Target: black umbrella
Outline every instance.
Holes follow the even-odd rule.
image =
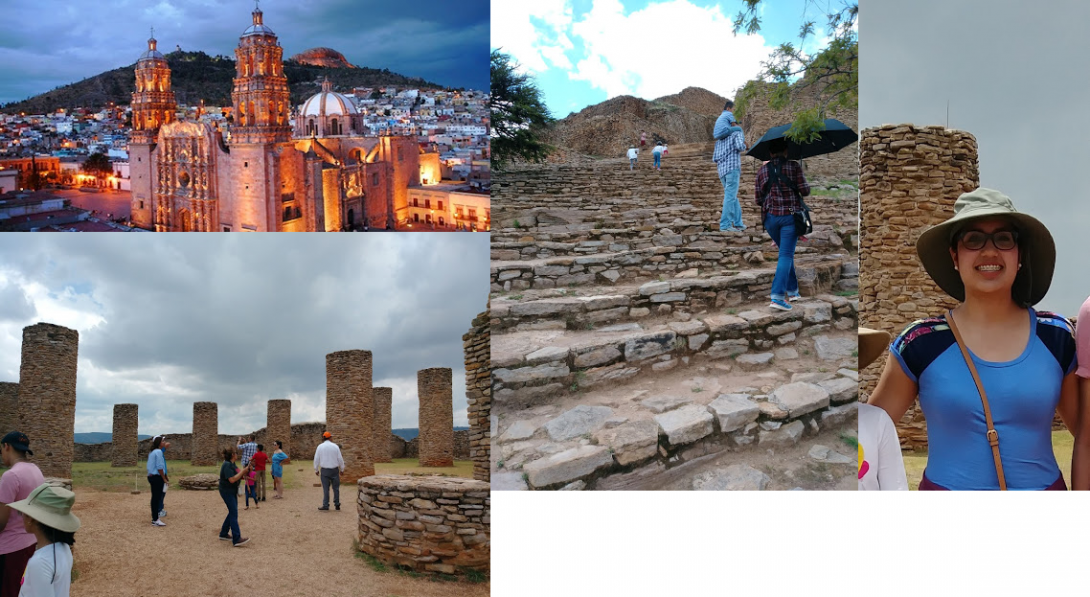
[[[800,144],[788,139],[788,159],[795,160],[832,153],[846,147],[858,139],[857,133],[841,122],[835,119],[824,119],[824,125],[825,129],[819,133],[819,137],[811,143]],[[771,156],[768,150],[769,142],[773,140],[783,138],[792,125],[789,124],[775,127],[766,132],[761,138],[746,154],[764,161],[770,160]]]

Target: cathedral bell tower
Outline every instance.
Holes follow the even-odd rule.
[[[132,134],[130,144],[130,163],[133,169],[131,217],[136,225],[143,228],[151,228],[151,206],[154,189],[151,165],[152,153],[157,140],[160,127],[175,120],[176,104],[174,93],[171,89],[171,73],[165,57],[157,50],[157,41],[153,35],[148,41],[148,49],[140,56],[135,67],[136,91],[132,95]]]
[[[235,51],[237,72],[232,93],[234,124],[231,135],[233,144],[283,143],[291,140],[290,106],[290,94],[287,79],[283,71],[282,49],[274,32],[263,23],[263,13],[258,7],[252,12],[253,24],[243,34]]]

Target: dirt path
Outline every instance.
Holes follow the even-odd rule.
[[[241,534],[252,539],[249,545],[237,548],[216,538],[227,511],[217,491],[186,491],[173,484],[166,496],[166,528],[150,525],[149,489],[145,486],[139,495],[76,489],[77,501],[74,510],[84,524],[76,536],[75,557],[78,579],[73,583],[72,594],[80,597],[103,596],[222,596],[248,594],[264,597],[319,595],[323,597],[352,596],[458,597],[490,595],[489,583],[447,582],[408,577],[394,572],[376,573],[361,559],[354,557],[352,542],[357,530],[355,485],[342,485],[342,511],[318,512],[322,489],[310,486],[286,491],[283,501],[270,498],[257,509],[243,510],[243,500],[239,502]]]

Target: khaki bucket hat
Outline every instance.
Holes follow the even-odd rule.
[[[882,354],[890,343],[891,335],[886,332],[863,327],[858,327],[858,340],[859,344],[858,355],[858,369],[863,369],[869,365]]]
[[[1023,267],[1015,281],[1015,287],[1024,286],[1015,291],[1015,296],[1027,297],[1030,305],[1037,304],[1047,294],[1053,275],[1056,253],[1053,237],[1043,223],[1028,214],[1018,212],[1009,197],[993,189],[980,188],[959,196],[954,205],[955,216],[942,223],[929,228],[919,237],[916,246],[919,259],[929,275],[942,290],[958,301],[965,301],[965,290],[959,272],[955,270],[949,251],[954,236],[970,222],[977,219],[998,217],[1013,221],[1020,235],[1019,245],[1025,250],[1021,256]]]
[[[34,489],[26,499],[10,503],[9,507],[16,510],[45,525],[64,532],[75,532],[82,526],[79,518],[70,513],[75,500],[75,493],[63,488],[44,484]]]

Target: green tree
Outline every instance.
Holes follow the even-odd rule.
[[[540,139],[544,130],[553,120],[541,97],[541,93],[530,75],[517,73],[518,64],[508,55],[494,49],[491,53],[491,94],[489,100],[492,131],[491,135],[492,167],[497,170],[503,170],[510,161],[517,158],[532,162],[543,162],[551,148]]]
[[[858,105],[858,38],[855,28],[858,12],[858,2],[845,2],[838,11],[825,2],[826,30],[831,40],[826,48],[813,55],[807,55],[801,49],[806,40],[815,34],[815,21],[805,21],[800,28],[798,47],[790,42],[784,42],[772,52],[759,77],[773,85],[768,103],[774,109],[782,109],[793,104],[793,95],[811,87],[816,89],[817,104],[811,108],[797,111],[793,126],[787,133],[788,138],[800,142],[810,141],[818,137],[827,114],[839,107],[853,107]],[[744,30],[748,35],[760,31],[759,7],[764,0],[743,0],[745,7],[734,19],[734,34]],[[744,115],[748,101],[762,84],[750,81],[736,97],[736,113]],[[806,8],[819,5],[819,0],[804,0]]]
[[[90,155],[87,160],[83,163],[82,168],[87,173],[100,176],[106,176],[113,173],[112,165],[107,155],[99,152]]]

